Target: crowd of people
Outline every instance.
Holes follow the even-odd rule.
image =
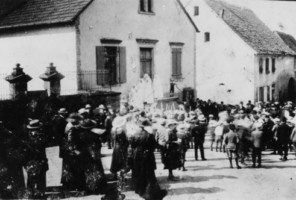
[[[270,103],[257,102],[254,106],[250,100],[245,106],[242,101],[237,105],[229,105],[196,99],[196,101],[188,103],[180,103],[179,109],[162,111],[151,107],[146,107],[140,110],[126,104],[116,111],[110,106],[99,105],[98,108],[88,104],[76,112],[70,113],[64,108],[60,108],[48,124],[40,119],[30,119],[24,130],[24,137],[19,137],[6,128],[4,124],[0,122],[0,198],[18,198],[26,196],[39,199],[45,198],[46,182],[46,173],[49,168],[46,152],[46,147],[50,144],[58,145],[60,150],[59,156],[63,159],[61,180],[65,197],[69,196],[71,191],[78,191],[79,195],[104,193],[107,185],[107,180],[101,159],[101,149],[104,142],[109,149],[113,149],[110,171],[114,180],[131,172],[132,182],[131,188],[144,199],[162,199],[168,192],[160,188],[155,173],[156,168],[155,151],[160,152],[162,162],[168,173],[168,181],[176,181],[180,180],[173,174],[176,169],[186,171],[186,153],[189,148],[194,148],[195,161],[199,159],[198,150],[200,151],[200,161],[206,161],[204,146],[206,135],[209,135],[211,151],[226,152],[232,169],[233,167],[233,158],[238,169],[245,164],[246,158],[252,157],[252,167],[262,167],[261,156],[263,150],[271,149],[273,154],[278,154],[282,161],[287,161],[289,149],[296,148],[296,119],[294,107],[292,102],[287,102],[282,106],[278,102]],[[22,167],[27,172],[26,189]]]

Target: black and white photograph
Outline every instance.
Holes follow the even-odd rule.
[[[77,200],[296,200],[296,1],[282,0],[0,0],[0,199]]]

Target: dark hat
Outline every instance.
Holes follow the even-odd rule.
[[[37,119],[33,120],[31,120],[27,126],[28,129],[37,129],[41,128],[43,124]]]
[[[77,113],[71,113],[67,119],[68,122],[76,122],[82,119],[82,117]]]
[[[81,125],[81,128],[89,130],[90,129],[91,129],[95,128],[97,124],[96,123],[95,121],[88,119],[86,119],[82,121],[80,127]]]
[[[142,127],[150,126],[151,125],[148,119],[144,118],[140,120],[139,121],[139,126]]]

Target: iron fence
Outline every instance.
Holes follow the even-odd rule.
[[[61,81],[61,95],[68,95],[86,93],[93,93],[99,91],[109,92],[112,91],[112,87],[115,83],[111,78],[110,74],[108,70],[94,70],[92,71],[61,71],[59,72],[65,76]],[[7,100],[11,99],[10,92],[10,87],[9,83],[4,78],[10,74],[4,74],[0,74],[0,100]],[[29,82],[28,87],[28,91],[44,90],[44,84],[37,74],[27,74],[32,77],[32,81]]]

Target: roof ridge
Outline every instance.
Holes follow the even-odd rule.
[[[277,37],[275,33],[271,31],[267,25],[261,20],[258,17],[251,9],[231,4],[229,2],[213,0],[205,0],[207,4],[216,14],[220,15],[221,9],[225,10],[223,15],[221,18],[234,32],[240,36],[243,41],[247,43],[250,47],[260,54],[295,54],[295,52],[285,44],[282,40]]]

